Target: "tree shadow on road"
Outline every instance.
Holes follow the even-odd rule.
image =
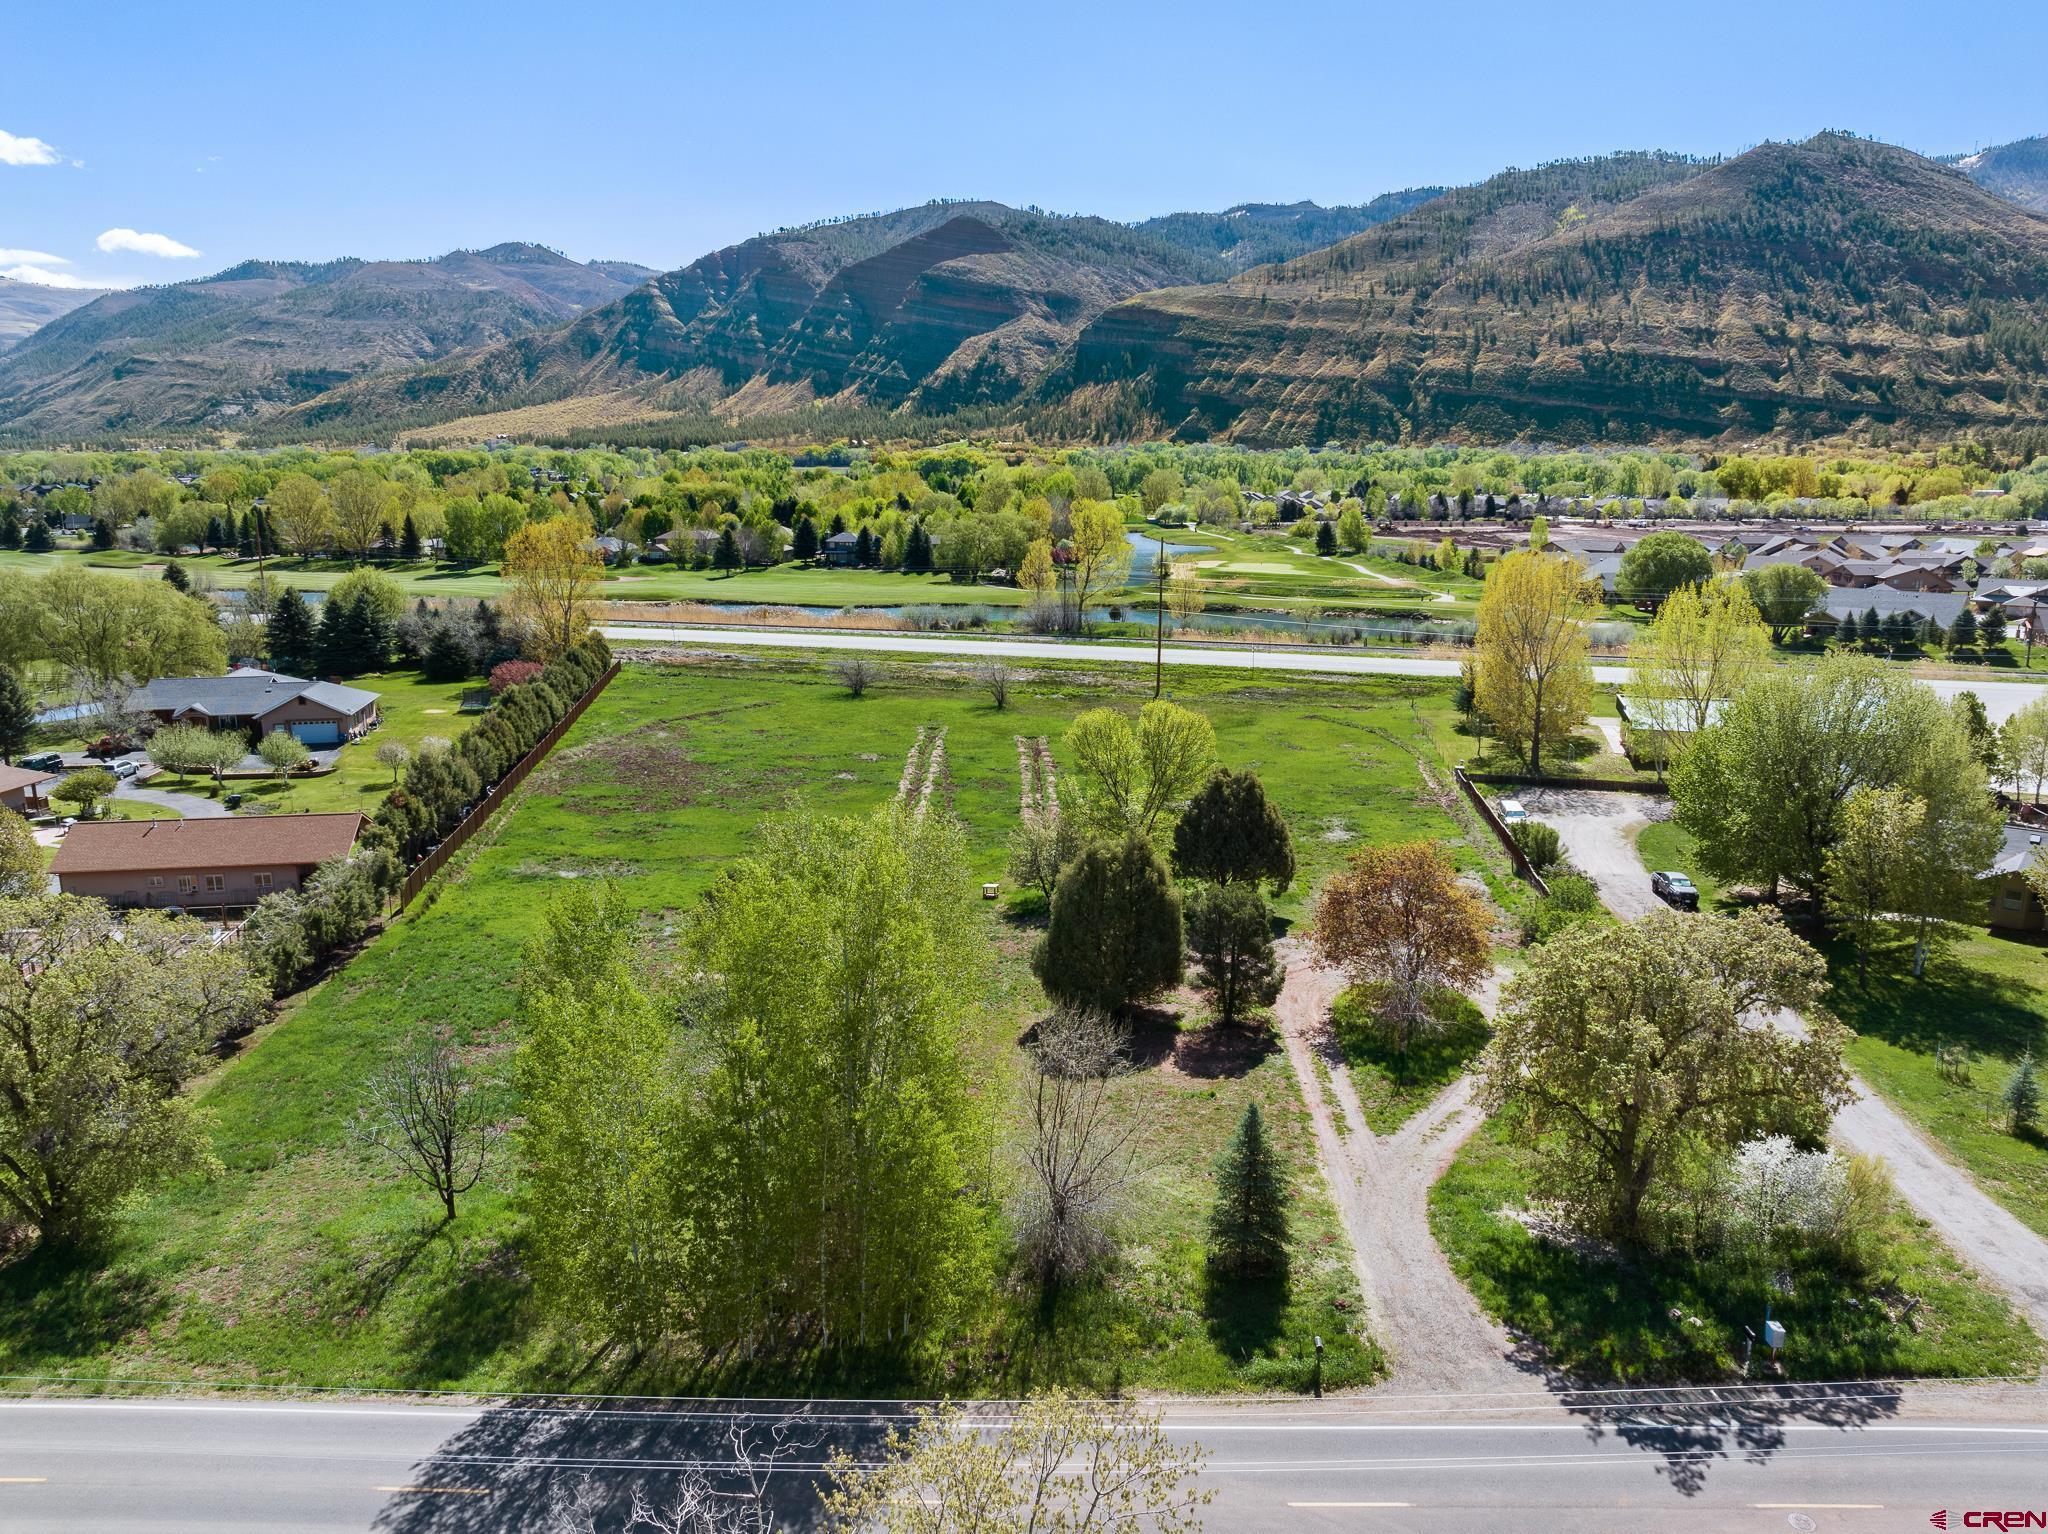
[[[777,1529],[808,1530],[821,1526],[819,1499],[835,1450],[863,1463],[876,1460],[889,1429],[908,1425],[896,1403],[829,1402],[795,1406],[773,1402],[618,1399],[604,1404],[536,1399],[489,1410],[415,1465],[372,1525],[381,1534],[625,1534],[637,1494],[658,1508],[671,1502],[685,1482],[702,1477],[720,1497],[761,1499]]]

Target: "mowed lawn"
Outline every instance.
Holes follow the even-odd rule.
[[[1071,666],[1034,672],[999,713],[959,667],[890,665],[865,699],[850,699],[821,665],[703,659],[663,667],[630,666],[423,903],[201,1085],[223,1171],[142,1201],[124,1216],[106,1253],[75,1264],[32,1258],[0,1270],[0,1371],[20,1374],[276,1381],[449,1388],[615,1388],[1005,1392],[1062,1381],[1096,1392],[1124,1387],[1203,1391],[1304,1387],[1312,1336],[1326,1338],[1330,1385],[1367,1379],[1378,1366],[1284,1055],[1198,1032],[1199,1007],[1184,995],[1153,1014],[1134,1039],[1139,1068],[1118,1087],[1120,1108],[1141,1126],[1144,1175],[1124,1230],[1123,1259],[1099,1282],[1050,1304],[1008,1281],[944,1344],[858,1375],[808,1356],[766,1361],[745,1376],[705,1373],[695,1357],[652,1357],[629,1372],[543,1323],[523,1272],[517,1181],[508,1153],[450,1228],[437,1229],[426,1196],[356,1148],[345,1133],[369,1074],[413,1028],[447,1026],[486,1070],[502,1069],[510,1042],[519,953],[553,893],[572,880],[612,877],[645,914],[639,934],[651,973],[663,965],[672,924],[771,813],[860,814],[890,798],[919,727],[945,727],[950,805],[966,824],[977,876],[1000,880],[1019,802],[1017,736],[1060,737],[1081,709],[1149,697],[1149,679],[1135,672]],[[1484,866],[1421,773],[1428,712],[1449,706],[1444,692],[1401,681],[1287,681],[1217,674],[1177,687],[1216,722],[1224,762],[1257,768],[1295,827],[1303,872],[1282,913],[1298,916],[1306,891],[1360,841],[1443,835],[1467,866]],[[1249,1101],[1265,1108],[1297,1196],[1291,1288],[1216,1294],[1205,1285],[1201,1252],[1213,1164]],[[1003,900],[978,908],[999,960],[969,1047],[978,1085],[1014,1145],[1022,1071],[1017,1039],[1044,1010],[1024,958],[1036,930],[1029,900]]]

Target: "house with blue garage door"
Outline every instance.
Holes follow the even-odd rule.
[[[246,666],[217,677],[161,678],[137,688],[126,699],[127,712],[152,716],[162,723],[192,723],[212,729],[241,729],[256,739],[284,729],[310,747],[332,747],[356,740],[378,724],[379,694],[337,683],[313,681]]]

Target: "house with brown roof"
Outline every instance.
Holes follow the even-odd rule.
[[[62,777],[61,773],[15,766],[0,766],[0,806],[21,814],[39,813],[47,809],[47,793]]]
[[[267,894],[298,889],[320,864],[349,853],[366,819],[357,812],[128,821],[83,821],[70,828],[49,868],[61,893],[98,898],[123,908],[248,909]]]

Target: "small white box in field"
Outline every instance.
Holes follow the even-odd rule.
[[[982,894],[984,899],[993,900],[998,897],[999,883],[989,882],[982,885]]]
[[[1768,1347],[1774,1350],[1781,1349],[1786,1343],[1786,1330],[1783,1324],[1772,1319],[1764,1324],[1763,1339]]]

